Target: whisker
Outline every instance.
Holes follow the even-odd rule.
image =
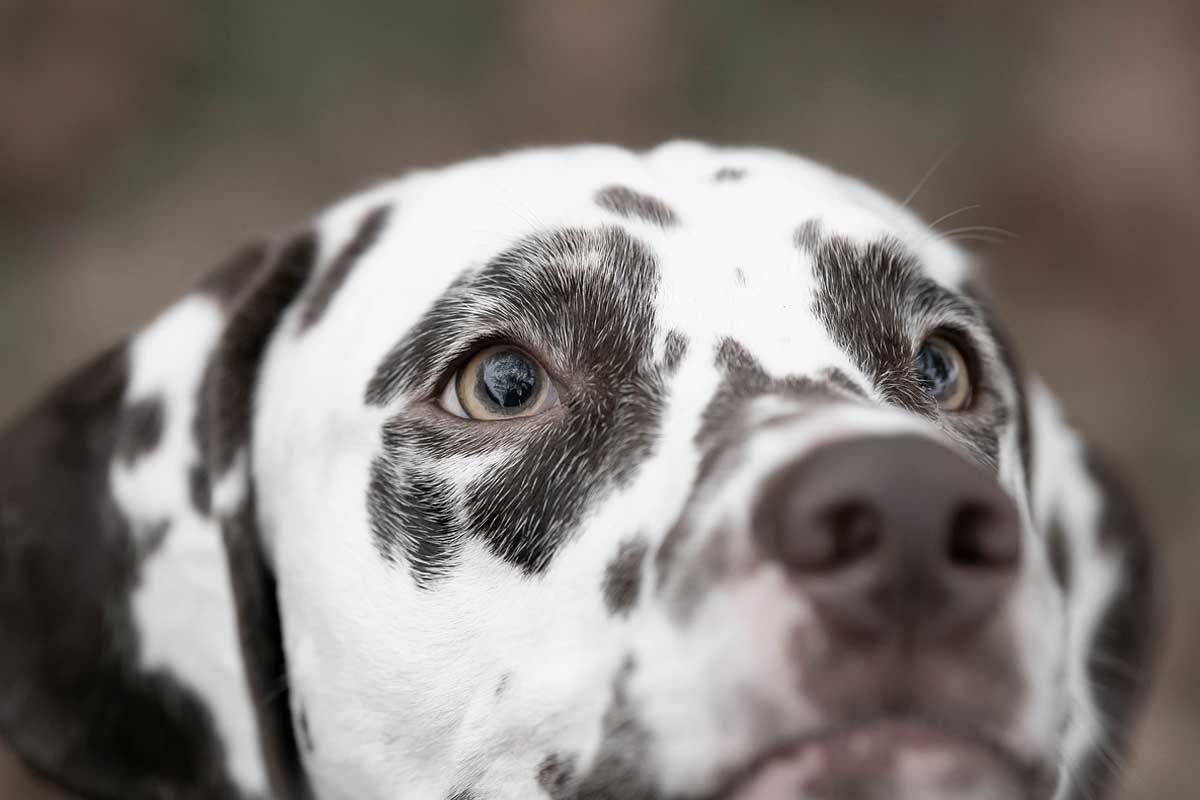
[[[936,171],[958,146],[957,142],[946,149],[933,164],[924,174],[902,202],[902,207],[907,207]]]

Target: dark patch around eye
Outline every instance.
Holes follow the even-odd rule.
[[[923,320],[949,318],[981,324],[981,314],[975,303],[944,288],[922,274],[915,259],[896,240],[888,239],[859,246],[842,237],[828,236],[821,241],[814,255],[813,272],[816,282],[811,308],[837,345],[872,382],[885,401],[931,419],[939,419],[937,404],[921,383],[915,366],[913,332]],[[986,380],[977,381],[973,410],[946,423],[948,432],[969,449],[986,465],[995,469],[999,458],[999,434],[1010,418],[1003,396]]]
[[[606,568],[602,589],[606,605],[610,614],[616,616],[627,616],[637,602],[641,581],[642,564],[647,550],[647,543],[643,537],[637,537],[621,544],[616,555]]]
[[[646,194],[640,193],[623,186],[609,186],[598,191],[595,197],[596,203],[607,210],[630,219],[638,219],[664,229],[675,226],[678,222],[677,215],[665,202]]]
[[[141,457],[151,452],[158,446],[163,433],[165,422],[165,408],[161,397],[156,396],[137,401],[126,407],[121,416],[121,422],[116,445],[116,455],[127,467],[132,465]]]
[[[714,174],[713,179],[718,182],[725,182],[738,181],[744,178],[746,174],[746,170],[742,168],[732,167],[722,167]]]
[[[384,405],[402,393],[411,398],[430,396],[465,343],[482,331],[499,331],[514,340],[535,341],[577,370],[569,398],[563,398],[563,413],[550,419],[537,418],[499,440],[488,426],[466,426],[435,417],[402,411],[384,424],[384,453],[373,469],[368,505],[376,542],[388,559],[406,558],[419,586],[428,587],[452,566],[463,541],[472,536],[481,539],[497,557],[530,574],[544,570],[589,503],[607,491],[627,483],[656,443],[665,389],[664,369],[654,361],[654,303],[659,283],[658,267],[648,248],[619,228],[569,229],[528,237],[449,289],[381,363],[365,392],[368,404]],[[461,490],[439,475],[437,461],[451,455],[482,457],[506,447],[506,456]]]
[[[377,241],[388,221],[392,208],[388,203],[376,207],[363,217],[351,239],[347,242],[325,271],[319,275],[304,307],[300,320],[300,333],[306,331],[322,317],[335,295],[342,286],[356,263]]]

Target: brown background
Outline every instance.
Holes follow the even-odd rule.
[[[408,169],[519,145],[589,140],[644,146],[679,136],[784,147],[829,162],[904,198],[941,161],[912,204],[930,220],[955,211],[938,228],[995,227],[956,233],[992,263],[994,281],[1028,359],[1066,400],[1079,424],[1127,465],[1156,529],[1175,610],[1161,678],[1127,773],[1124,798],[1200,797],[1200,583],[1196,520],[1200,505],[1200,82],[1200,7],[1161,1],[1071,3],[843,2],[819,7],[798,3],[643,2],[325,2],[0,0],[0,418],[31,402],[51,380],[106,343],[139,326],[247,235],[292,224],[341,194]]]

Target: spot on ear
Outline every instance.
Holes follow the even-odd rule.
[[[161,440],[165,424],[165,410],[162,398],[156,396],[137,401],[126,407],[122,413],[115,449],[116,457],[127,467],[132,466],[138,459],[154,450]]]
[[[801,224],[796,230],[794,236],[794,243],[801,250],[814,255],[817,251],[821,242],[821,227],[819,221],[815,219],[810,219]]]
[[[647,550],[647,544],[643,537],[639,536],[621,544],[616,555],[607,566],[602,585],[605,602],[610,614],[616,616],[627,616],[636,603],[640,587],[642,566]]]
[[[675,213],[665,202],[651,196],[634,191],[626,187],[613,185],[599,190],[595,197],[596,203],[603,208],[626,218],[639,220],[655,225],[664,229],[675,226],[679,222]]]
[[[668,374],[673,374],[678,368],[686,354],[688,346],[687,338],[681,331],[671,330],[667,335],[665,340],[663,365]]]
[[[723,182],[738,181],[744,178],[746,174],[746,169],[735,167],[722,167],[714,174],[713,179],[718,182]]]
[[[356,263],[377,241],[391,214],[391,204],[384,204],[376,207],[363,217],[351,239],[346,243],[326,270],[320,274],[308,298],[300,319],[300,333],[305,332],[322,317],[335,295],[344,283]]]
[[[556,753],[551,753],[546,756],[539,765],[537,773],[537,783],[552,800],[566,800],[575,796],[572,792],[575,783],[576,761],[575,756]]]

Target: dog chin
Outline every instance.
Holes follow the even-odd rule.
[[[1030,787],[1027,777],[1013,758],[984,740],[946,731],[926,723],[901,719],[886,719],[808,737],[763,757],[729,795],[726,800],[817,800],[853,798],[857,800],[934,800],[969,797],[975,800],[1030,800],[1044,796]]]

